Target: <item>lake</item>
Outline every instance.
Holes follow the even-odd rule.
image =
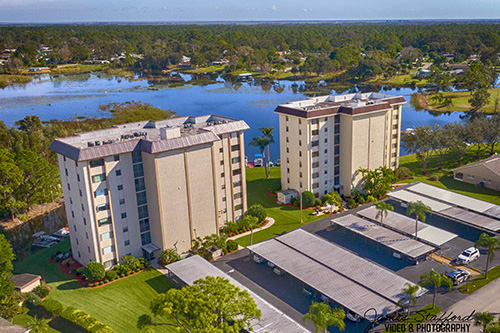
[[[106,117],[110,115],[99,110],[99,105],[117,102],[141,101],[162,109],[171,109],[181,116],[191,115],[196,116],[208,114],[216,114],[245,120],[252,129],[245,132],[246,154],[251,160],[258,149],[247,144],[252,138],[260,135],[258,128],[266,126],[274,126],[276,142],[271,145],[271,159],[276,161],[279,157],[278,115],[273,112],[277,105],[306,98],[315,94],[327,94],[332,89],[323,82],[315,83],[285,80],[252,80],[248,82],[233,82],[216,75],[210,77],[212,84],[200,85],[189,74],[176,74],[174,86],[171,80],[166,82],[136,78],[132,80],[97,72],[88,74],[51,76],[47,74],[36,76],[31,83],[20,86],[9,86],[0,90],[0,119],[10,126],[27,115],[36,115],[43,121],[54,119],[67,120],[77,117]],[[434,115],[426,111],[417,111],[409,104],[411,95],[415,90],[408,88],[384,88],[384,93],[404,96],[408,103],[403,106],[402,129],[438,124],[442,125],[459,120],[463,112],[455,112],[448,114]]]

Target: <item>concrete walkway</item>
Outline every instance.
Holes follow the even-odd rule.
[[[253,230],[254,233],[268,228],[272,226],[275,222],[274,218],[268,217],[265,219],[268,221],[263,227],[257,228]],[[233,240],[234,240],[239,238],[250,234],[251,232],[252,231],[246,231],[246,232],[233,236],[227,238]]]
[[[452,310],[454,315],[464,316],[469,315],[472,311],[479,312],[484,312],[488,311],[498,318],[500,314],[500,297],[498,296],[500,293],[500,279],[496,279],[496,280],[483,287],[464,299],[456,303],[444,311],[446,311],[448,315]],[[469,333],[480,333],[480,327],[475,325],[472,321]]]

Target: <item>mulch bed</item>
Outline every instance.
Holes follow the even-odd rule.
[[[82,275],[78,276],[75,274],[70,273],[71,270],[75,270],[81,267],[83,267],[80,263],[73,259],[74,263],[68,266],[66,265],[61,264],[61,261],[57,262],[53,259],[49,259],[49,262],[58,264],[60,270],[69,276],[77,281],[82,287],[86,287],[87,283],[85,280],[82,280]]]

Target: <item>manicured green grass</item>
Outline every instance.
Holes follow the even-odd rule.
[[[458,290],[462,292],[462,293],[469,294],[481,288],[491,282],[500,277],[500,265],[493,268],[488,271],[488,277],[489,278],[485,279],[485,274],[483,274],[468,282],[459,287]]]
[[[185,73],[206,73],[222,71],[225,67],[224,65],[212,65],[214,66],[201,67],[197,68],[185,69],[179,69],[180,72]]]
[[[407,74],[403,74],[401,75],[396,75],[392,77],[386,79],[382,77],[373,79],[366,82],[372,83],[387,84],[388,84],[400,86],[408,86],[414,84],[417,86],[423,86],[427,84],[428,83],[426,79],[418,80],[420,79],[413,79],[414,75]]]
[[[436,94],[432,94],[427,96],[427,101],[428,105],[424,107],[429,110],[445,112],[452,111],[470,111],[470,105],[468,101],[471,97],[470,92],[466,91],[458,91],[454,92],[441,92],[443,98],[451,98],[453,104],[449,106],[443,106],[438,102],[431,99]],[[493,88],[488,90],[490,94],[489,102],[482,110],[483,112],[488,113],[494,113],[494,105],[497,94],[500,92],[500,88]]]
[[[76,280],[72,279],[60,270],[58,265],[54,263],[48,263],[48,259],[57,251],[66,251],[70,248],[69,239],[48,249],[42,250],[20,262],[15,262],[14,273],[29,273],[41,275],[52,289],[51,298],[60,301],[64,307],[72,306],[93,316],[98,320],[120,332],[139,332],[136,326],[137,318],[141,315],[149,312],[150,301],[159,293],[165,292],[173,286],[166,276],[154,269],[147,270],[129,277],[111,283],[101,287],[92,289],[82,288]],[[162,332],[176,332],[173,327],[162,327]],[[15,319],[20,322],[30,320],[24,315]]]
[[[416,311],[415,313],[411,314],[408,321],[407,326],[403,327],[402,330],[398,330],[398,332],[408,332],[412,328],[411,332],[416,332],[416,326],[421,323],[425,322],[424,318],[430,318],[440,313],[442,309],[436,305],[433,309],[431,304],[429,304]],[[389,331],[385,330],[381,333],[386,333]],[[401,322],[401,324],[406,324],[405,322]]]
[[[262,241],[279,235],[287,231],[297,228],[301,226],[300,219],[300,209],[292,206],[276,204],[273,198],[268,195],[268,191],[275,192],[281,188],[280,173],[280,167],[271,167],[271,178],[266,180],[264,168],[259,167],[255,168],[246,168],[248,203],[249,206],[255,203],[260,203],[266,208],[268,216],[275,219],[275,223],[270,227],[261,231],[253,233],[253,243],[257,243]],[[326,216],[324,215],[318,217],[310,214],[314,211],[308,210],[303,210],[303,224],[312,222]],[[250,236],[246,236],[236,240],[241,246],[248,246],[250,243]]]
[[[443,162],[443,169],[439,170],[439,157],[436,155],[432,156],[428,164],[427,171],[428,175],[422,175],[423,168],[420,160],[413,154],[400,157],[399,166],[407,167],[415,174],[412,179],[402,181],[399,183],[408,183],[416,181],[420,181],[431,185],[443,188],[472,197],[495,204],[500,204],[500,199],[499,192],[490,189],[478,187],[461,181],[454,180],[452,175],[451,170],[459,166],[456,155],[452,154]],[[475,162],[476,147],[471,147],[468,152],[463,158],[462,165]],[[440,181],[432,181],[428,180],[429,175],[437,175]],[[486,158],[485,151],[481,151],[480,158]],[[500,153],[500,146],[495,150]]]

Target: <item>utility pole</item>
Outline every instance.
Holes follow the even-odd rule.
[[[303,190],[301,188],[300,193],[300,220],[301,225],[303,222],[303,216],[302,211],[303,205],[302,194]]]

